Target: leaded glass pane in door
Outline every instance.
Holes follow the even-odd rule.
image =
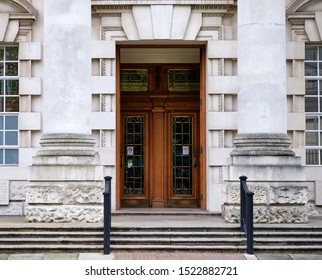
[[[124,116],[123,120],[124,124],[123,138],[124,142],[124,195],[129,196],[140,196],[144,195],[144,116]]]
[[[193,195],[192,184],[192,179],[193,145],[192,140],[193,120],[193,116],[173,116],[172,119],[172,195]]]

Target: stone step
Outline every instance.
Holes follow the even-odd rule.
[[[148,237],[142,238],[119,238],[115,237],[117,238],[111,238],[111,244],[162,244],[160,243],[167,244],[178,244],[176,243],[185,244],[194,244],[205,243],[214,244],[218,243],[223,244],[232,244],[237,243],[246,242],[246,238],[157,238],[153,237],[147,238]]]
[[[101,238],[69,238],[63,237],[55,238],[51,237],[43,238],[35,237],[37,238],[0,238],[0,244],[14,244],[18,243],[33,244],[51,244],[49,243],[56,244],[54,243],[61,244],[66,243],[85,244],[90,243],[99,244],[103,244],[103,237]]]
[[[0,245],[0,251],[3,252],[9,251],[16,250],[20,252],[27,251],[31,252],[37,250],[41,250],[46,251],[55,250],[62,251],[66,252],[66,250],[77,251],[75,252],[86,250],[84,251],[88,251],[93,250],[98,251],[103,249],[103,244],[98,245],[96,244],[57,244],[10,244],[6,245]]]
[[[195,231],[193,228],[189,231],[139,231],[135,230],[127,231],[112,231],[111,236],[132,238],[138,236],[142,237],[149,236],[160,237],[164,236],[173,237],[204,237],[237,236],[244,236],[245,234],[239,231],[218,231],[220,232],[212,231]],[[103,230],[101,231],[90,232],[82,231],[60,232],[62,231],[32,231],[31,232],[29,228],[28,231],[0,231],[0,237],[31,237],[35,236],[40,237],[58,237],[62,236],[75,237],[103,237]],[[254,237],[262,237],[271,238],[277,237],[281,238],[285,237],[289,238],[293,237],[295,238],[322,237],[322,232],[306,232],[302,231],[296,232],[297,231],[291,232],[272,232],[266,231],[260,232],[254,231]]]
[[[322,245],[309,245],[311,246],[305,245],[263,245],[256,245],[255,247],[254,245],[254,250],[263,251],[271,250],[272,251],[283,251],[281,250],[288,251],[297,251],[295,252],[304,251],[302,252],[309,251],[320,251],[320,253],[322,249]]]
[[[111,249],[118,250],[176,250],[208,250],[231,251],[236,251],[241,252],[246,251],[246,245],[240,245],[236,246],[232,245],[197,245],[199,246],[193,245],[190,246],[184,245],[130,245],[132,246],[125,245],[111,245]],[[254,246],[254,251],[257,252],[277,251],[281,250],[286,251],[309,251],[322,250],[322,246],[298,246],[294,245],[290,246],[286,245],[278,246],[272,246],[267,245],[263,246]]]
[[[233,245],[202,245],[204,244],[196,245],[147,245],[143,244],[135,245],[123,245],[117,244],[119,245],[111,245],[111,250],[165,250],[205,250],[209,251],[213,250],[222,251],[244,251],[246,250],[246,246],[240,245],[237,246]]]
[[[0,224],[0,232],[11,231],[18,232],[30,230],[34,232],[44,231],[48,232],[53,231],[59,231],[64,232],[75,231],[79,232],[83,231],[88,232],[98,232],[103,231],[103,224],[76,224],[66,225],[62,226],[58,224],[32,224],[25,223],[21,224]],[[199,225],[179,226],[119,226],[121,225],[112,226],[112,232],[125,231],[144,231],[148,232],[159,231],[190,231],[192,230],[201,232],[222,231],[234,231],[239,230],[239,225],[235,224],[222,224],[224,225],[212,226],[208,226],[200,227]],[[305,232],[322,232],[322,226],[296,225],[279,225],[274,224],[270,225],[254,225],[254,231],[258,233],[263,231],[270,232],[278,234],[280,232],[292,232],[296,231]]]
[[[138,245],[117,245],[111,244],[111,251],[127,250],[141,250],[145,251],[158,250],[170,251],[177,250],[184,250],[215,251],[226,252],[246,252],[246,245],[208,245],[161,245],[146,245],[142,244]],[[43,252],[47,251],[66,252],[91,252],[93,251],[98,252],[103,250],[103,245],[95,245],[91,244],[87,245],[79,245],[61,244],[57,245],[47,244],[14,244],[10,245],[0,245],[0,251],[4,253],[7,252]],[[261,246],[254,246],[254,251],[258,253],[259,252],[273,252],[277,251],[294,252],[305,252],[320,251],[322,250],[322,246],[302,246],[296,245],[288,246],[290,245],[274,246],[263,245]]]
[[[258,238],[254,237],[254,242],[258,244],[259,243],[297,243],[295,244],[304,243],[317,243],[322,245],[322,239],[320,238],[301,238],[300,236],[297,238]]]
[[[187,217],[191,216],[220,217],[220,215],[216,213],[203,210],[199,209],[187,208],[159,208],[161,209],[153,208],[141,208],[143,209],[135,208],[131,208],[127,209],[123,209],[112,212],[112,217],[123,216],[187,216]]]
[[[42,238],[48,238],[53,237],[51,238],[68,237],[73,237],[78,238],[76,237],[93,238],[103,238],[103,231],[101,232],[58,232],[60,231],[54,232],[36,232],[28,231],[24,232],[23,231],[19,232],[0,232],[0,237],[13,238],[29,238],[33,237]]]
[[[214,244],[223,244],[246,243],[246,237],[242,238],[203,238],[199,237],[181,238],[176,238],[138,237],[127,238],[115,237],[111,237],[111,244],[147,244],[151,245],[156,244],[177,244],[177,243],[189,245],[190,244],[197,244],[201,243]],[[18,244],[16,243],[32,244],[102,244],[103,242],[103,238],[70,238],[64,237],[54,238],[52,237],[42,238],[36,237],[38,238],[0,238],[0,244]],[[322,240],[318,238],[254,238],[254,244],[257,245],[263,244],[274,245],[280,244],[291,245],[301,244],[306,245],[312,244],[313,245],[322,245]]]
[[[245,252],[246,248],[246,237],[244,233],[239,231],[239,225],[235,224],[220,224],[213,226],[201,226],[197,224],[189,226],[146,226],[130,226],[127,224],[112,226],[111,239],[111,250],[209,250]],[[14,224],[16,225],[4,224],[0,224],[0,251],[22,251],[26,252],[41,251],[62,251],[66,252],[89,251],[98,251],[102,250],[103,244],[103,224],[24,224]],[[256,225],[254,232],[254,248],[258,251],[278,251],[278,250],[303,252],[308,251],[321,250],[322,242],[322,227],[318,226],[298,225]]]

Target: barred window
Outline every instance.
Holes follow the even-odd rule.
[[[305,135],[306,143],[306,165],[322,165],[322,46],[306,46],[305,53],[305,82],[306,86],[305,99],[306,123],[306,131]]]
[[[0,46],[0,165],[11,164],[18,164],[18,124],[19,102],[19,70],[18,51],[18,47],[10,46]]]

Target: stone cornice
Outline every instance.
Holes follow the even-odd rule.
[[[145,0],[137,1],[139,0],[121,1],[102,1],[96,0],[92,2],[92,13],[105,13],[103,12],[109,13],[114,10],[114,11],[119,10],[131,10],[133,5],[155,5],[159,4],[168,5],[191,5],[192,10],[222,10],[222,12],[233,12],[237,11],[237,1],[235,0],[218,1],[214,0],[203,1],[201,0],[195,1],[197,0],[177,1],[151,1]]]
[[[291,13],[287,15],[287,19],[293,21],[291,20],[308,19],[314,19],[315,17],[315,13],[313,12],[293,12],[295,13]]]
[[[19,13],[11,13],[9,16],[10,19],[15,20],[29,20],[34,21],[36,18],[36,14]]]

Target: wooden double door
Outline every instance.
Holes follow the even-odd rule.
[[[146,85],[143,91],[139,90],[132,92],[125,86],[121,94],[121,122],[122,132],[120,150],[120,159],[121,207],[199,207],[200,151],[200,134],[199,130],[200,116],[199,106],[200,106],[198,90],[183,90],[179,85],[176,91],[169,90],[169,73],[170,69],[176,69],[178,74],[182,74],[182,70],[187,70],[191,74],[197,75],[199,71],[191,72],[196,66],[192,65],[183,69],[178,66],[166,65],[143,65],[141,69],[147,69],[148,82],[152,85]],[[157,78],[157,73],[161,73],[161,77]],[[131,69],[127,65],[126,70]],[[126,79],[126,73],[123,78]]]

